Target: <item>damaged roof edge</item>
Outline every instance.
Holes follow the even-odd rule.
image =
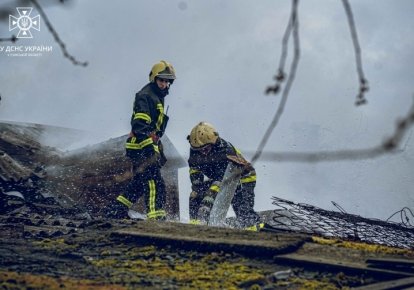
[[[16,131],[21,134],[26,135],[40,143],[45,146],[55,147],[57,149],[63,151],[74,144],[78,143],[80,139],[83,139],[87,137],[89,133],[85,131],[77,129],[63,127],[50,125],[33,123],[10,121],[0,120],[0,126],[1,132],[8,130],[11,131]]]

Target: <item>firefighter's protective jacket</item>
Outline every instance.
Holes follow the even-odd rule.
[[[190,155],[188,161],[190,169],[190,178],[192,186],[192,190],[196,192],[205,191],[205,184],[204,175],[211,181],[217,181],[221,182],[225,173],[228,163],[231,162],[227,157],[227,155],[232,155],[241,156],[240,151],[234,147],[231,143],[219,137],[209,153],[205,155],[199,151],[190,149]],[[256,182],[256,174],[254,168],[250,167],[249,169],[244,171],[240,181],[242,183]]]
[[[145,159],[159,152],[158,143],[157,139],[162,137],[165,131],[169,118],[164,112],[164,97],[168,94],[168,90],[161,91],[155,83],[149,83],[136,93],[131,120],[131,133],[127,140],[126,145],[127,156],[128,156],[134,159]]]

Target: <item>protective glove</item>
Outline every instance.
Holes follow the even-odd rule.
[[[151,132],[149,135],[149,136],[153,141],[153,143],[157,145],[159,143],[160,139],[160,138],[155,132]]]
[[[198,211],[198,216],[200,220],[206,223],[208,222],[210,214],[217,192],[211,191],[209,189],[201,202],[201,205]]]
[[[196,220],[198,217],[199,202],[198,193],[194,191],[192,191],[189,198],[189,212],[190,220]]]

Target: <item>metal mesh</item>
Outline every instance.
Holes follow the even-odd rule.
[[[293,202],[276,197],[272,197],[273,204],[279,208],[272,211],[268,219],[268,224],[276,229],[313,234],[328,237],[338,238],[347,240],[360,241],[402,248],[414,249],[414,226],[409,223],[398,223],[373,219],[369,219],[356,215],[340,212],[330,211],[305,204],[297,204]]]

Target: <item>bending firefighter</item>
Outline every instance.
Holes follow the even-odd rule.
[[[256,183],[256,174],[254,169],[249,162],[244,159],[239,150],[234,147],[231,143],[219,137],[219,135],[211,124],[205,122],[201,122],[192,129],[188,138],[190,145],[190,155],[188,162],[190,169],[190,178],[192,186],[189,202],[190,223],[208,223],[210,212],[216,197],[220,189],[220,185],[223,181],[223,177],[229,162],[234,162],[236,165],[243,166],[243,172],[231,203],[240,227],[252,230],[256,230],[264,226],[260,222],[260,218],[253,208],[255,195],[254,190]]]
[[[160,138],[164,135],[169,117],[164,113],[164,98],[168,95],[170,86],[176,78],[175,71],[172,65],[165,61],[160,61],[153,66],[149,75],[149,83],[142,88],[135,96],[131,121],[131,132],[126,142],[126,154],[130,159],[132,163],[133,178],[127,186],[124,193],[120,195],[116,198],[116,203],[112,211],[112,216],[116,218],[124,218],[128,217],[128,209],[144,194],[147,213],[147,218],[151,219],[164,220],[166,216],[165,208],[166,194],[165,184],[160,169],[166,162]]]

